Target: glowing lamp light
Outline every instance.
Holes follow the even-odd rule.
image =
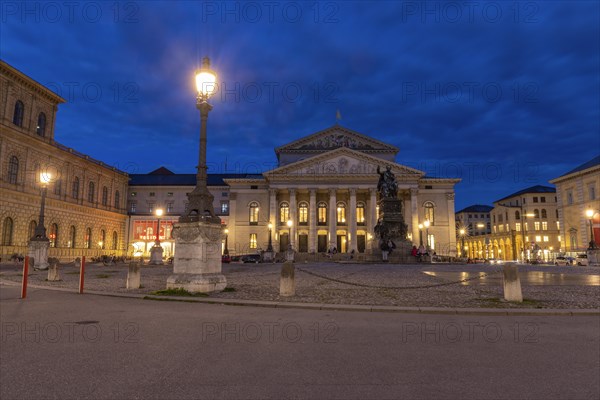
[[[423,229],[423,224],[418,224],[418,228],[421,229]]]
[[[160,208],[156,210],[155,213],[157,217],[161,217],[162,216],[164,212],[162,208],[161,210]]]
[[[227,230],[226,228],[224,231],[225,234],[228,234],[229,232],[228,228]]]
[[[215,72],[210,69],[210,61],[208,57],[205,57],[202,62],[202,67],[198,70],[196,72],[195,80],[196,84],[196,88],[199,94],[204,97],[209,98],[216,91],[217,87],[217,76]]]
[[[427,219],[424,223],[425,228],[428,228],[430,225],[430,221],[428,220]]]
[[[46,185],[51,182],[52,177],[51,173],[45,171],[40,173],[40,182],[45,185]]]
[[[587,210],[586,211],[586,216],[591,220],[594,215],[594,210],[590,209],[589,209]]]
[[[479,223],[478,225],[477,223],[477,228],[483,228],[484,226],[484,224]]]
[[[287,221],[287,226],[290,227],[293,225],[293,222],[290,220]]]
[[[465,230],[464,229],[460,229],[459,233],[461,234],[459,235],[464,235],[465,234]]]
[[[270,231],[273,227],[273,224],[271,223],[268,224],[268,228]]]

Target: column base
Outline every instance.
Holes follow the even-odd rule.
[[[226,279],[224,275],[219,273],[197,274],[189,274],[185,273],[183,274],[175,274],[170,276],[167,280],[167,289],[183,289],[192,293],[210,293],[224,290],[227,285]]]

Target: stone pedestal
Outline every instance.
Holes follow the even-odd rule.
[[[600,248],[596,248],[598,249],[588,249],[587,252],[588,266],[593,266],[600,267]]]
[[[32,265],[34,269],[43,270],[48,269],[48,251],[50,244],[49,239],[36,239],[38,238],[30,240],[28,247],[28,255],[30,259],[30,265]]]
[[[294,264],[290,261],[286,261],[283,265],[281,270],[280,285],[280,295],[285,297],[294,296],[295,294],[295,269]]]
[[[163,265],[163,248],[159,245],[154,245],[150,250],[150,255],[151,253],[149,264],[154,265]]]
[[[48,269],[48,273],[47,280],[50,281],[60,281],[59,268],[58,269],[59,260],[56,258],[49,258],[48,261],[49,265]]]
[[[520,279],[518,273],[518,266],[514,263],[507,263],[503,265],[503,270],[504,296],[505,300],[515,302],[522,302],[523,300],[522,292],[521,288]]]
[[[172,234],[175,240],[175,254],[173,262],[173,274],[167,279],[167,289],[182,289],[192,292],[199,292],[206,293],[223,290],[226,286],[226,277],[222,274],[221,241],[222,235],[221,224],[201,220],[193,222],[181,222],[174,225]]]
[[[285,254],[286,254],[286,261],[293,262],[294,262],[295,258],[295,252],[291,246],[292,245],[289,245],[287,250]]]
[[[140,263],[135,262],[131,262],[129,265],[126,286],[127,289],[139,289],[141,284],[141,272]]]
[[[264,251],[262,257],[263,255],[263,262],[273,262],[274,260],[274,252],[270,251]]]

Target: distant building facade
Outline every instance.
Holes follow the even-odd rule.
[[[50,242],[49,256],[63,259],[104,254],[125,254],[126,216],[125,206],[128,184],[127,174],[60,144],[54,140],[54,129],[58,105],[65,102],[62,98],[6,63],[0,60],[0,95],[2,107],[0,107],[0,219],[1,227],[0,255],[3,260],[14,253],[27,254],[27,246],[38,222],[41,202],[40,173],[51,174],[51,180],[47,189],[45,216],[45,225]]]
[[[490,211],[491,223],[491,233],[478,236],[470,236],[465,239],[467,256],[471,258],[495,258],[505,260],[527,260],[538,259],[547,261],[553,259],[556,253],[561,252],[561,240],[556,189],[548,186],[537,185],[519,191],[494,202],[494,208]]]
[[[290,243],[299,254],[326,253],[331,247],[342,253],[370,253],[375,239],[373,235],[378,216],[377,199],[378,167],[390,166],[398,182],[398,197],[403,200],[403,211],[410,239],[418,244],[419,226],[425,219],[430,220],[429,234],[430,244],[438,254],[455,254],[454,186],[460,179],[429,178],[421,171],[396,163],[397,148],[341,126],[335,125],[275,149],[278,161],[278,167],[260,174],[209,174],[208,188],[214,196],[214,208],[227,231],[227,250],[232,255],[255,253],[267,248],[270,234],[274,251],[284,251]],[[186,194],[195,186],[195,175],[176,174],[160,169],[146,175],[132,175],[128,202],[131,219],[130,230],[135,233],[130,238],[130,248],[148,251],[155,234],[149,235],[145,223],[154,232],[155,227],[151,210],[159,205],[168,212],[167,223],[174,223],[185,208],[187,200]],[[161,238],[166,238],[165,253],[176,251],[161,222]]]
[[[593,224],[595,242],[600,246],[600,199],[598,191],[600,190],[600,155],[553,180],[549,182],[556,185],[559,210],[559,217],[561,233],[561,248],[566,252],[575,253],[584,251],[589,245],[591,238],[588,218],[585,213],[588,209],[594,211]]]
[[[456,212],[457,233],[457,238],[459,235],[459,230],[464,229],[467,236],[477,236],[491,233],[491,220],[490,213],[493,208],[492,206],[484,205],[472,205]]]

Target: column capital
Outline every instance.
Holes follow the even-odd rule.
[[[410,188],[410,192],[411,196],[415,196],[418,195],[419,190],[417,189],[419,188]]]
[[[278,189],[274,188],[269,188],[269,194],[272,195],[276,195],[278,191]]]
[[[454,200],[455,196],[455,193],[451,192],[453,193],[447,193],[445,194],[448,201],[449,200]]]
[[[296,189],[294,188],[289,188],[288,191],[290,195],[291,196],[295,196],[296,192]]]
[[[308,191],[309,189],[309,194],[312,195],[316,195],[317,189],[318,188],[309,188]]]
[[[329,190],[329,195],[331,196],[335,196],[337,192],[337,189],[331,188]]]
[[[372,197],[373,196],[377,194],[377,189],[375,188],[369,188],[369,193]]]
[[[357,189],[355,188],[349,188],[348,191],[349,189],[350,196],[354,196],[355,197],[357,193]]]

